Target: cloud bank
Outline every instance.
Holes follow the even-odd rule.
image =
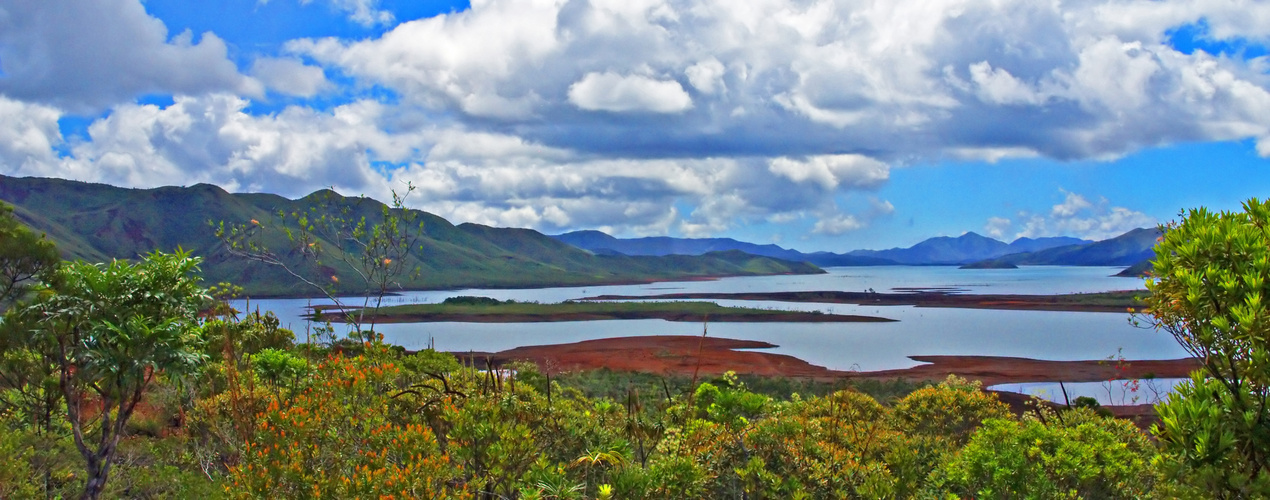
[[[1160,221],[1146,214],[1123,207],[1111,206],[1110,200],[1102,199],[1092,202],[1083,195],[1062,190],[1064,201],[1053,206],[1048,214],[1039,214],[1026,211],[1018,212],[1014,220],[1003,217],[990,217],[983,229],[988,236],[1009,241],[1022,237],[1036,238],[1041,237],[1077,235],[1087,239],[1102,240],[1114,237],[1136,228],[1157,226]]]
[[[380,37],[298,39],[240,69],[229,58],[232,48],[214,33],[172,35],[135,0],[71,1],[72,7],[23,0],[0,7],[0,172],[12,175],[51,175],[139,186],[214,182],[228,188],[298,195],[325,185],[378,197],[408,181],[421,187],[420,206],[453,219],[554,230],[597,227],[627,234],[712,234],[755,221],[802,220],[816,234],[844,234],[867,226],[879,211],[843,211],[843,198],[874,199],[896,169],[913,163],[1002,158],[1111,159],[1148,147],[1191,141],[1254,140],[1260,154],[1270,156],[1270,60],[1213,48],[1270,42],[1270,3],[1248,0],[1218,2],[1123,0],[1060,2],[1021,0],[752,0],[474,0],[466,11],[398,23],[373,0],[338,0],[331,4],[361,24],[391,26]],[[1054,212],[990,220],[988,232],[1034,236],[1063,232],[1090,237],[1148,221],[1143,214],[1071,194]],[[63,138],[57,127],[59,117],[105,111],[83,137]],[[1203,25],[1198,50],[1179,50],[1172,37],[1180,27]],[[266,114],[252,109],[267,89],[296,101]],[[135,99],[154,92],[176,95],[171,106],[141,105]],[[338,85],[342,103],[325,98]]]

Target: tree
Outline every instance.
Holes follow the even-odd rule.
[[[50,278],[47,288],[30,304],[17,311],[18,324],[29,325],[28,348],[42,353],[53,365],[76,447],[86,462],[87,478],[82,498],[99,498],[106,484],[120,437],[149,384],[160,374],[173,377],[194,371],[205,357],[199,350],[198,314],[211,300],[195,275],[200,260],[180,251],[174,254],[153,253],[138,263],[115,261],[108,264],[74,263],[60,267]]]
[[[417,251],[424,232],[418,212],[405,208],[405,199],[416,188],[408,183],[404,195],[393,191],[391,205],[383,205],[366,198],[344,198],[329,190],[314,194],[308,210],[278,213],[274,222],[254,220],[242,223],[217,223],[215,233],[231,254],[248,260],[282,268],[288,274],[325,296],[335,304],[360,340],[364,317],[368,309],[377,309],[390,289],[401,287],[398,279],[410,272],[418,273],[418,269],[409,267],[412,252]],[[340,297],[352,293],[364,296],[362,306],[348,307]],[[284,234],[289,248],[270,248],[266,241],[277,237]],[[341,282],[338,276],[344,272],[353,274],[361,285]],[[314,269],[303,270],[299,264],[305,261],[316,265]],[[380,205],[376,211],[366,203]]]
[[[46,239],[44,235],[37,235],[21,224],[13,214],[13,208],[0,202],[0,310],[24,295],[27,287],[41,276],[56,267],[60,261],[57,250],[52,242]]]
[[[1227,498],[1243,498],[1270,495],[1270,336],[1270,314],[1265,305],[1270,292],[1270,205],[1253,198],[1243,204],[1243,212],[1211,212],[1202,208],[1189,211],[1181,221],[1164,226],[1165,233],[1156,247],[1153,278],[1147,279],[1149,323],[1170,333],[1186,351],[1203,362],[1201,371],[1179,386],[1177,392],[1156,407],[1162,421],[1155,431],[1172,462],[1174,474],[1201,491]]]

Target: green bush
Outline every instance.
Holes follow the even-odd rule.
[[[1096,498],[1105,499],[1150,497],[1159,478],[1155,465],[1156,449],[1134,425],[1122,420],[1104,418],[1089,410],[1076,408],[1052,415],[1047,424],[1035,419],[1014,420],[994,418],[985,420],[982,427],[972,434],[967,444],[934,472],[931,487],[934,492],[969,498]]]

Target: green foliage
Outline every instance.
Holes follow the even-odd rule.
[[[453,296],[445,299],[441,304],[448,305],[488,306],[495,306],[503,304],[512,304],[517,303],[513,300],[503,301],[487,297],[473,296]]]
[[[1156,429],[1167,458],[1175,463],[1168,470],[1179,475],[1183,481],[1219,497],[1240,498],[1270,494],[1270,350],[1270,315],[1265,298],[1270,295],[1270,205],[1253,198],[1243,204],[1244,211],[1214,213],[1202,208],[1190,210],[1180,222],[1170,224],[1155,250],[1154,277],[1147,279],[1149,323],[1172,334],[1181,346],[1204,363],[1202,374],[1180,388],[1176,394],[1157,406],[1163,425]]]
[[[622,399],[592,399],[554,379],[547,399],[545,377],[529,364],[517,364],[514,378],[462,365],[450,355],[433,351],[410,354],[370,341],[358,351],[311,360],[307,349],[262,349],[239,362],[227,357],[207,367],[221,382],[195,390],[198,399],[187,421],[175,420],[160,408],[150,409],[158,429],[124,439],[115,462],[121,468],[104,496],[226,496],[237,498],[463,497],[492,498],[905,498],[945,494],[1053,498],[1080,494],[1091,498],[1156,495],[1158,478],[1150,472],[1154,450],[1141,432],[1129,424],[1076,410],[1038,420],[1014,421],[992,397],[959,378],[916,391],[888,406],[858,391],[838,391],[822,397],[785,395],[784,401],[754,393],[737,377],[727,375],[699,385],[690,393],[639,395],[632,385]],[[0,439],[0,460],[8,455],[28,465],[13,470],[27,478],[47,469],[61,479],[61,492],[79,475],[77,466],[36,469],[38,446],[16,447]],[[304,366],[310,369],[294,390],[274,390],[278,381],[294,375]],[[164,381],[150,395],[176,394]]]
[[[251,355],[250,364],[260,378],[275,389],[287,388],[293,391],[298,388],[303,378],[309,374],[310,368],[308,360],[283,350],[271,348],[267,348]]]
[[[426,349],[402,357],[401,362],[404,368],[413,373],[422,374],[443,374],[458,371],[461,367],[457,359],[451,354],[430,349]]]
[[[938,386],[918,389],[897,402],[894,408],[896,426],[903,432],[936,437],[948,440],[954,447],[964,444],[971,431],[979,427],[984,420],[991,418],[1005,418],[1008,414],[1008,408],[994,397],[982,391],[980,383],[967,381],[955,376],[951,376]]]
[[[751,420],[764,414],[770,410],[770,398],[750,392],[737,379],[735,373],[729,371],[716,383],[701,383],[694,394],[694,402],[696,406],[696,417],[730,426],[744,426]]]
[[[1167,473],[1184,481],[1189,489],[1199,497],[1205,492],[1220,492],[1229,498],[1270,497],[1270,474],[1248,462],[1255,451],[1242,449],[1246,446],[1266,446],[1270,437],[1263,432],[1250,434],[1249,429],[1257,429],[1257,414],[1250,411],[1234,414],[1231,409],[1264,405],[1263,401],[1252,400],[1255,396],[1246,391],[1232,392],[1217,379],[1206,378],[1199,371],[1188,380],[1175,387],[1174,392],[1156,406],[1161,421],[1155,429],[1165,453],[1161,465]]]
[[[1047,424],[1035,419],[1019,421],[996,418],[985,419],[982,427],[973,433],[965,447],[933,474],[932,490],[970,498],[1142,498],[1151,496],[1159,477],[1153,462],[1156,455],[1154,447],[1138,429],[1126,421],[1104,418],[1086,409],[1070,409],[1059,415],[1052,415]]]
[[[554,373],[552,379],[564,387],[575,388],[590,398],[601,399],[625,400],[632,391],[647,399],[657,400],[674,396],[686,395],[691,389],[691,376],[664,375],[632,372],[619,372],[606,369]],[[777,400],[785,400],[815,396],[824,396],[848,389],[866,394],[881,402],[892,402],[928,384],[911,382],[900,379],[885,380],[855,379],[831,381],[763,376],[748,374],[736,374],[736,380],[745,386],[748,391]],[[538,373],[537,365],[521,363],[516,365],[517,370],[523,367],[531,373]],[[540,392],[544,390],[545,385],[536,385]]]
[[[304,209],[278,210],[272,221],[252,219],[248,222],[226,224],[223,220],[215,225],[215,235],[234,256],[278,268],[333,301],[359,341],[369,339],[360,337],[367,309],[378,309],[389,290],[402,288],[402,281],[417,277],[422,269],[413,260],[425,232],[419,212],[405,209],[405,199],[415,188],[408,184],[404,196],[394,191],[391,206],[363,198],[349,200],[329,190],[312,194]],[[341,298],[350,294],[366,297],[360,307],[347,306]],[[286,243],[283,248],[272,247],[265,239],[269,237],[276,241],[278,233],[285,235]],[[356,277],[356,282],[341,281],[340,275]],[[373,332],[374,318],[372,314],[367,331]],[[378,214],[367,209],[378,205]],[[296,262],[293,256],[301,256],[302,262]]]
[[[49,288],[13,315],[15,323],[31,329],[15,336],[24,348],[38,353],[54,366],[76,447],[86,462],[87,473],[84,497],[96,498],[103,493],[119,439],[147,387],[160,372],[171,378],[194,372],[206,357],[198,351],[199,335],[198,313],[210,300],[194,274],[199,261],[180,252],[173,254],[154,253],[137,264],[120,261],[98,265],[75,263],[61,267],[49,279]],[[84,428],[89,404],[95,405],[96,427],[90,435]]]
[[[19,222],[13,213],[13,208],[0,202],[0,311],[25,294],[28,287],[57,266],[60,260],[57,250],[53,243],[42,234],[38,235]]]
[[[1178,445],[1207,455],[1189,460],[1159,456],[1144,434],[1130,424],[1077,409],[1018,421],[978,385],[953,377],[935,386],[894,382],[857,385],[872,395],[835,384],[726,375],[695,385],[688,379],[607,372],[553,374],[528,363],[510,363],[511,372],[484,371],[432,350],[408,354],[375,338],[323,348],[293,344],[293,336],[268,315],[249,314],[237,319],[221,308],[214,319],[196,320],[195,311],[208,310],[205,293],[183,281],[154,281],[158,275],[184,276],[195,262],[175,263],[183,257],[155,255],[140,264],[72,265],[31,305],[11,312],[4,331],[3,423],[11,433],[0,435],[0,463],[16,464],[0,471],[0,496],[70,496],[82,480],[99,477],[97,494],[108,497],[357,498],[905,498],[950,495],[997,498],[1144,497],[1202,493],[1203,479],[1227,480],[1235,435],[1224,415],[1201,405],[1164,413],[1167,434],[1194,438]],[[103,436],[118,446],[96,466],[73,459]],[[1192,490],[1162,482],[1157,466],[1189,478]],[[1221,387],[1210,382],[1176,400],[1214,398]],[[53,347],[70,346],[76,369],[67,370]],[[73,429],[78,422],[112,422],[108,428]],[[108,402],[101,410],[75,415],[73,408]],[[1210,459],[1211,468],[1176,468]],[[109,485],[103,463],[117,468]],[[1209,413],[1183,418],[1172,416],[1194,410]],[[39,420],[50,408],[65,414]],[[76,391],[61,391],[62,376]],[[112,390],[89,389],[88,380]],[[146,405],[131,418],[144,394]]]
[[[0,469],[0,498],[32,498],[74,494],[75,482],[74,452],[69,447],[69,443],[46,434],[41,434],[32,429],[19,427],[6,429],[0,436],[0,463],[5,464]]]
[[[211,357],[217,357],[226,352],[231,353],[236,359],[266,349],[289,350],[295,342],[294,332],[280,326],[280,321],[272,311],[262,314],[258,311],[254,311],[237,320],[221,319],[208,322],[203,331],[204,353]]]

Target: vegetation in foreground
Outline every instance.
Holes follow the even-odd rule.
[[[613,399],[610,387],[594,397],[526,364],[509,373],[483,371],[432,351],[409,354],[381,343],[373,332],[359,332],[351,342],[319,329],[316,343],[300,344],[269,315],[235,316],[198,285],[196,258],[155,253],[137,263],[59,265],[40,272],[38,286],[7,311],[0,329],[0,474],[0,498],[166,498],[1007,498],[1258,498],[1270,495],[1267,390],[1270,380],[1270,316],[1262,302],[1270,277],[1270,207],[1252,199],[1241,214],[1194,211],[1172,227],[1158,248],[1148,320],[1205,360],[1204,368],[1159,406],[1158,443],[1132,425],[1083,408],[1031,411],[1018,418],[978,386],[955,378],[882,401],[856,390],[775,398],[752,390],[732,375],[689,385],[686,392],[629,388]]]
[[[443,321],[478,322],[537,322],[627,319],[662,319],[670,321],[700,322],[704,319],[716,322],[761,322],[765,321],[804,322],[890,321],[884,318],[830,314],[817,311],[807,312],[721,306],[712,302],[690,301],[628,302],[571,301],[545,304],[533,302],[503,301],[485,297],[450,297],[440,304],[412,304],[374,308],[362,314],[360,309],[331,313],[317,313],[315,320],[341,322],[352,316],[362,316],[364,321],[381,323]]]

